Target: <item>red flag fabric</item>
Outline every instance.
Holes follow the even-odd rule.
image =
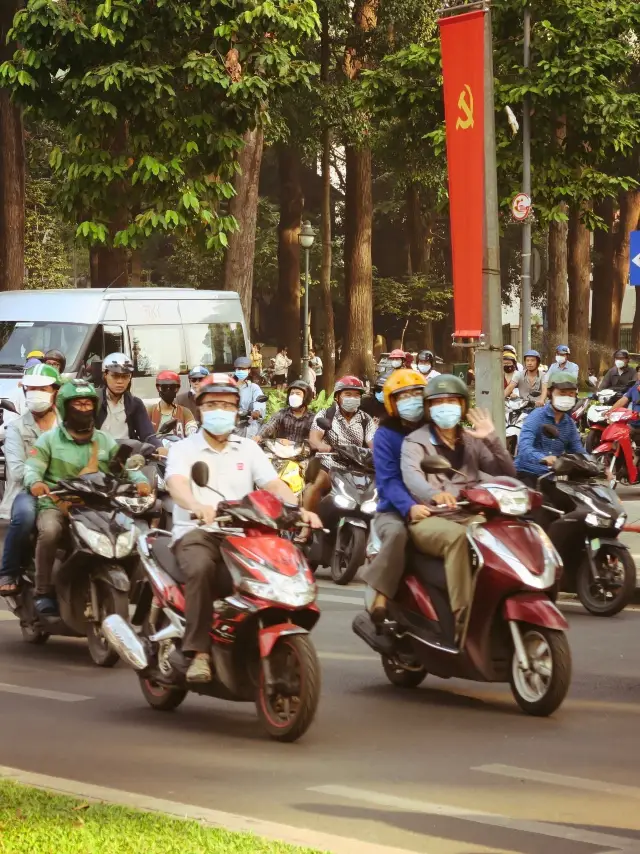
[[[482,312],[484,217],[484,11],[473,11],[439,20],[442,56],[450,212],[454,301],[454,337],[479,337],[482,329]]]

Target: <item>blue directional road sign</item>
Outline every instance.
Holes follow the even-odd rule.
[[[632,231],[630,235],[630,284],[637,287],[640,286],[640,231]]]

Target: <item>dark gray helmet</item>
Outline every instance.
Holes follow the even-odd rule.
[[[425,400],[432,400],[443,397],[455,396],[464,399],[468,404],[469,396],[469,392],[465,383],[458,377],[454,375],[443,374],[430,380],[427,385],[425,395]]]
[[[578,386],[576,378],[571,374],[565,371],[557,371],[551,375],[551,381],[549,386],[550,390],[555,388],[563,390],[570,390],[577,391]]]

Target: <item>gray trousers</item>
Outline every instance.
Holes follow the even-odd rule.
[[[405,550],[408,539],[408,533],[406,523],[398,514],[391,512],[375,514],[375,529],[381,541],[380,551],[364,569],[363,576],[368,585],[388,598],[394,598],[405,569]]]
[[[53,569],[57,551],[69,526],[69,517],[56,508],[47,508],[38,513],[36,522],[38,533],[36,544],[35,561],[35,592],[40,595],[53,595],[54,589],[52,582]]]

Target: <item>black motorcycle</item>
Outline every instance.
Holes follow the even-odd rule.
[[[149,505],[156,500],[153,494],[144,499],[137,497],[134,485],[113,474],[98,472],[59,482],[50,494],[68,506],[69,524],[68,540],[54,567],[53,582],[60,612],[60,616],[47,616],[37,613],[34,602],[35,569],[31,564],[22,574],[18,591],[15,595],[5,597],[10,609],[19,619],[24,641],[35,644],[45,643],[51,635],[87,637],[90,656],[95,664],[102,667],[112,667],[118,660],[118,655],[107,645],[100,626],[107,615],[116,614],[128,620],[130,579],[138,561],[136,546],[139,532],[132,515],[133,501],[137,512],[141,511],[145,499]],[[124,459],[131,456],[130,449],[122,448],[114,463],[114,470],[122,469]]]
[[[596,616],[612,616],[620,612],[632,599],[636,586],[636,569],[634,560],[627,546],[618,539],[626,520],[626,514],[618,497],[602,478],[602,467],[590,458],[575,454],[566,454],[557,459],[552,472],[538,479],[538,487],[544,497],[539,520],[563,561],[563,572],[559,586],[564,592],[575,592],[586,610]]]
[[[370,449],[355,445],[335,446],[331,454],[346,468],[330,470],[331,492],[320,502],[319,515],[326,530],[315,532],[307,559],[315,570],[320,564],[330,566],[332,580],[338,585],[346,585],[354,578],[359,568],[364,564],[366,544],[371,522],[376,510],[377,500],[377,491],[375,483],[372,453]],[[318,425],[325,430],[330,429],[330,424],[324,425],[321,420]]]

